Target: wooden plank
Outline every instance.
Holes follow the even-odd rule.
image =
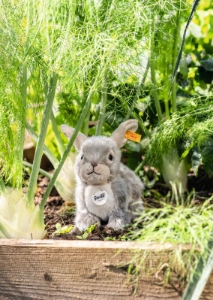
[[[180,247],[186,252],[190,247],[189,246],[175,246],[169,243],[162,245],[154,243],[116,242],[88,241],[34,240],[30,241],[24,240],[8,240],[2,239],[0,242],[0,300],[23,299],[56,299],[60,300],[73,299],[95,299],[102,300],[120,299],[124,300],[133,299],[162,299],[173,300],[180,299],[186,283],[180,281],[180,274],[171,274],[171,278],[170,283],[164,284],[164,272],[171,262],[173,250],[178,247]],[[138,278],[135,274],[128,274],[127,270],[134,253],[136,253],[141,258],[145,258],[143,262],[143,267]],[[212,278],[211,278],[201,299],[213,299]],[[135,261],[133,270],[138,265]]]

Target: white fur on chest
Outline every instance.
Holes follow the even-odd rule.
[[[110,184],[106,184],[104,185],[91,185],[86,187],[85,192],[85,201],[88,211],[103,220],[107,220],[111,214],[114,208],[115,204],[114,196]],[[107,200],[104,204],[100,205],[97,205],[93,200],[93,194],[98,190],[102,190],[106,192],[107,194]]]

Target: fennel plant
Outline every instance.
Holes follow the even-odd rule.
[[[43,210],[45,203],[66,158],[70,150],[75,137],[90,109],[90,96],[93,92],[92,86],[76,127],[76,131],[65,150],[50,182],[49,189],[44,196],[41,204],[36,206],[34,202],[34,196],[48,124],[50,119],[56,132],[53,116],[51,116],[60,74],[65,68],[64,57],[70,50],[70,37],[72,33],[72,7],[64,9],[63,4],[56,1],[38,2],[24,0],[17,4],[12,0],[7,3],[1,2],[0,13],[3,20],[0,27],[1,35],[1,61],[2,67],[0,71],[3,79],[0,90],[5,99],[1,103],[0,131],[5,140],[1,140],[1,151],[0,158],[1,168],[0,225],[1,237],[36,239],[45,237],[45,230]],[[28,186],[27,194],[23,195],[22,188],[23,177],[21,168],[22,162],[25,123],[28,118],[32,124],[38,118],[41,113],[41,123],[34,160]],[[34,110],[33,114],[29,114],[28,105],[39,102],[44,103],[44,110],[38,111]],[[61,148],[61,152],[65,149]]]
[[[97,94],[113,58],[115,63],[121,47],[116,39],[121,29],[122,34],[119,41],[125,37],[123,18],[120,26],[119,20],[112,9],[113,4],[92,3],[91,8],[85,0],[78,5],[65,1],[40,1],[36,3],[32,0],[28,1],[22,0],[17,4],[15,0],[11,0],[6,4],[1,1],[1,16],[3,20],[0,29],[2,33],[1,44],[2,73],[2,77],[10,75],[10,80],[5,80],[1,92],[9,90],[11,83],[14,100],[18,96],[21,101],[14,103],[7,93],[9,105],[5,100],[1,111],[3,116],[1,120],[10,120],[2,122],[1,126],[6,133],[4,133],[5,139],[2,143],[1,161],[3,178],[6,183],[19,191],[15,202],[19,200],[28,216],[21,219],[25,226],[23,231],[23,224],[15,222],[20,234],[27,238],[42,238],[45,234],[43,216],[44,205],[54,183],[62,195],[64,189],[63,164],[68,155],[77,132],[85,121],[84,128],[87,129],[93,101],[97,101]],[[55,95],[59,93],[60,89],[66,91],[67,84],[72,87],[74,86],[77,97],[81,102],[81,109],[78,113],[78,118],[74,117],[76,130],[65,151],[60,139],[59,133],[52,112],[54,102],[57,103]],[[21,190],[23,177],[21,167],[25,124],[37,143],[34,161],[26,195],[22,195]],[[34,196],[41,158],[43,151],[49,155],[56,168],[46,192],[39,207],[34,205]],[[44,144],[48,124],[50,120],[61,152],[62,161],[58,162]],[[35,224],[41,227],[34,232],[32,226],[28,228],[29,220],[34,213]],[[41,122],[38,136],[33,132],[31,124],[35,124],[38,118]],[[20,220],[20,210],[6,218]],[[6,194],[7,188],[2,187],[1,196],[5,199],[11,198]],[[8,210],[4,208],[0,212],[13,210],[12,201],[3,201],[9,205]],[[90,59],[96,55],[93,50],[94,41],[97,45],[97,60]],[[114,25],[109,22],[114,19],[118,29],[117,33],[113,32]],[[99,34],[103,22],[106,35]],[[2,232],[7,232],[2,219],[1,224]],[[94,27],[93,22],[99,26],[94,35]],[[37,104],[45,109],[38,109],[32,104]],[[127,9],[125,4],[119,16]],[[13,114],[17,118],[17,124],[14,118],[9,118]],[[23,113],[18,115],[14,108]],[[9,154],[15,145],[13,155]],[[15,236],[7,233],[6,237]],[[3,156],[6,163],[3,163]],[[81,17],[85,14],[85,19]],[[105,7],[109,8],[106,12]]]
[[[191,20],[199,1],[194,1],[189,17],[184,30],[182,41],[181,40],[181,29],[186,19],[187,2],[184,7],[181,2],[175,4],[175,9],[166,16],[164,11],[160,11],[158,18],[153,18],[150,25],[149,43],[150,47],[151,94],[153,101],[157,117],[156,124],[149,124],[152,131],[150,141],[145,158],[148,165],[153,165],[159,169],[166,183],[171,186],[172,183],[175,183],[179,189],[180,194],[187,190],[187,177],[189,166],[186,156],[182,155],[181,142],[182,127],[179,133],[179,139],[175,136],[176,128],[176,123],[170,128],[171,124],[170,120],[178,114],[181,107],[177,89],[178,85],[176,81],[176,77],[183,49],[186,33]],[[161,128],[167,128],[171,135],[166,131]],[[168,25],[167,20],[170,20],[170,28]],[[168,38],[165,32],[169,33]],[[149,115],[149,122],[152,120]]]

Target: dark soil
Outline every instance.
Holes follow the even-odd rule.
[[[72,204],[66,204],[60,196],[54,187],[46,204],[44,213],[45,215],[45,221],[47,233],[47,239],[65,239],[74,240],[78,239],[97,240],[125,240],[124,235],[126,231],[117,232],[110,228],[105,225],[103,225],[99,228],[96,227],[92,233],[89,233],[83,236],[79,233],[71,234],[70,233],[57,235],[53,233],[56,231],[56,224],[59,223],[62,227],[66,225],[74,225],[74,216],[75,206]],[[205,171],[201,168],[199,171],[199,176],[196,177],[192,172],[188,174],[188,189],[189,193],[193,190],[195,190],[195,198],[193,199],[193,203],[197,204],[201,203],[211,196],[213,192],[213,179],[209,178]],[[164,181],[159,180],[152,189],[145,189],[144,197],[143,201],[145,207],[159,207],[162,200],[164,201],[166,195],[168,195],[169,191],[168,187],[162,182]],[[38,186],[35,201],[36,204],[39,204],[48,185],[49,181],[46,177],[40,177],[38,181]]]

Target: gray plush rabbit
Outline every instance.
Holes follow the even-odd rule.
[[[116,230],[125,228],[124,226],[131,223],[132,219],[143,211],[142,201],[141,196],[143,188],[143,184],[133,171],[132,171],[120,162],[121,154],[120,147],[126,143],[125,134],[127,130],[136,132],[138,125],[138,121],[132,119],[122,123],[112,134],[111,137],[98,136],[86,137],[83,133],[78,133],[77,137],[74,143],[75,148],[79,153],[76,158],[75,167],[75,174],[77,183],[75,192],[76,212],[75,225],[81,232],[85,230],[94,223],[101,224],[101,220],[107,222],[107,226]],[[65,125],[61,125],[62,132],[70,139],[75,129]]]

